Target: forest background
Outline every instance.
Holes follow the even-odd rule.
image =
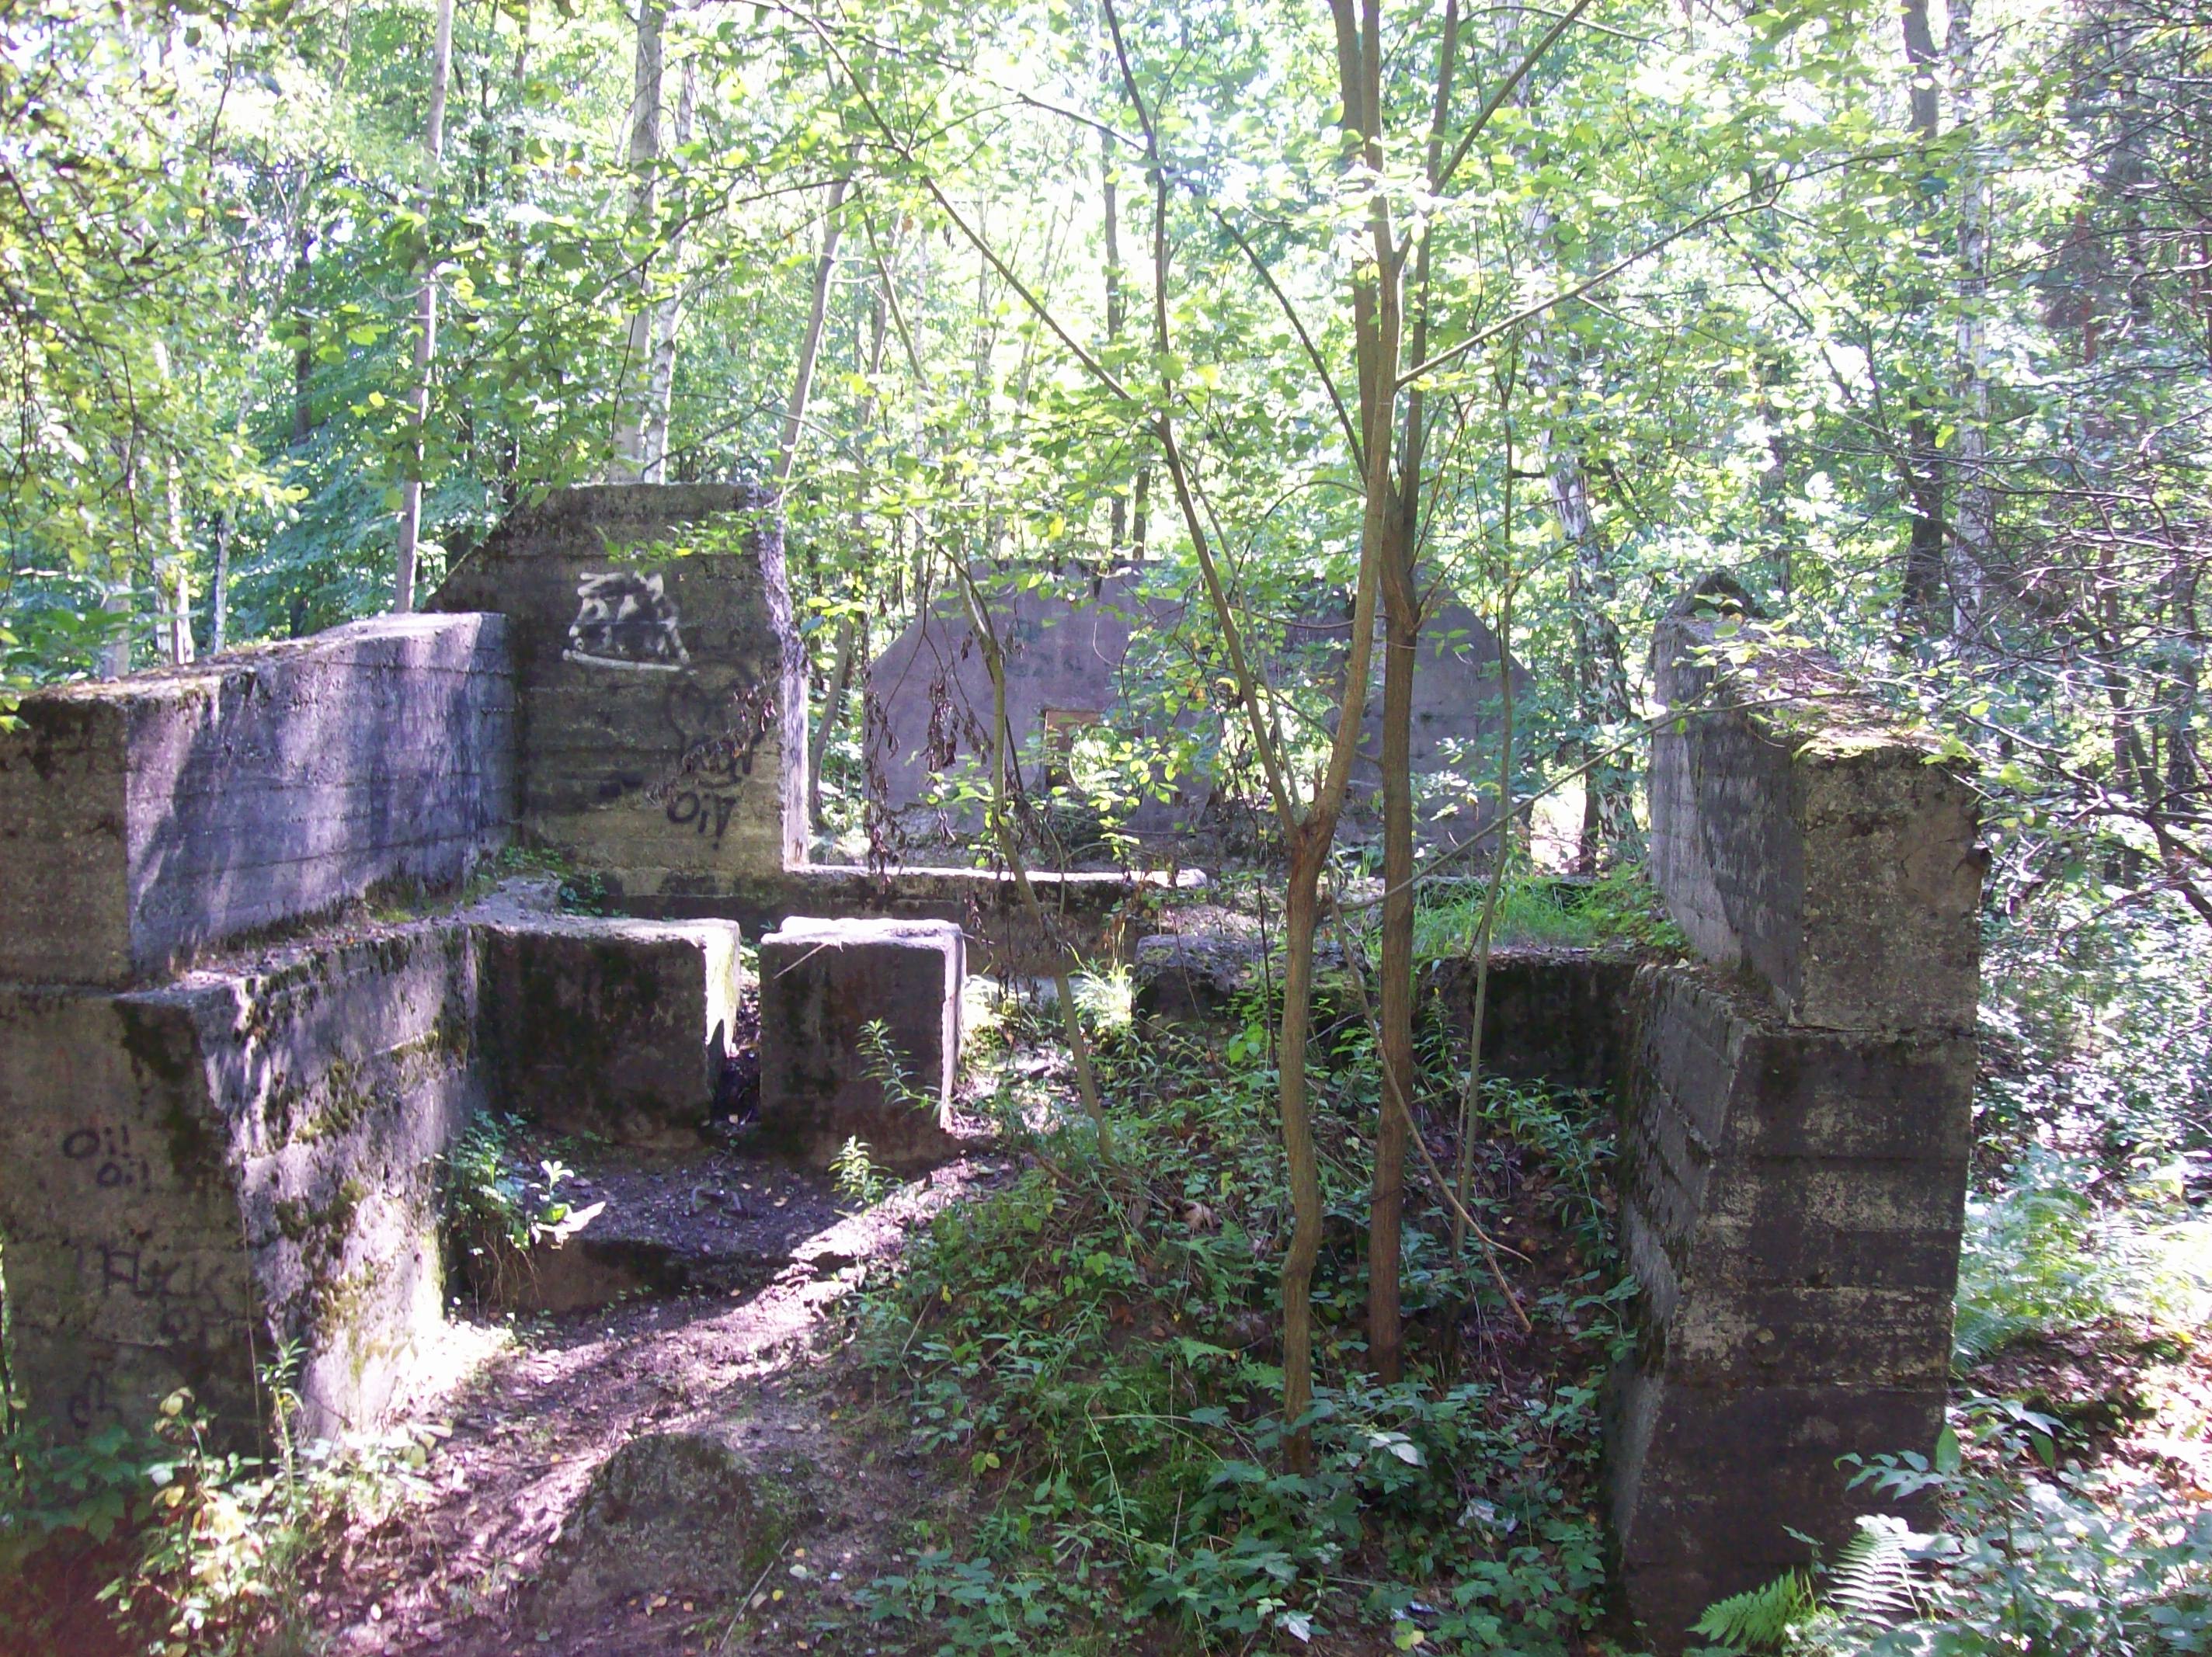
[[[164,6],[10,0],[0,10],[0,694],[307,632],[412,601],[514,503],[575,482],[764,477],[783,484],[793,580],[813,662],[821,832],[866,847],[860,665],[926,604],[1022,586],[1078,592],[1123,563],[1206,619],[1149,646],[1155,742],[1087,739],[1085,802],[1105,819],[1194,769],[1279,826],[1295,872],[1329,863],[1334,680],[1325,670],[1261,684],[1241,647],[1333,604],[1409,637],[1447,596],[1483,616],[1532,672],[1510,754],[1472,753],[1430,793],[1572,795],[1571,859],[1587,871],[1634,866],[1650,624],[1706,570],[1731,572],[1787,630],[1832,650],[1978,780],[1991,852],[1979,1182],[1990,1270],[2048,1291],[2020,1326],[2108,1315],[2112,1238],[2201,1236],[2212,1104],[2212,810],[2203,684],[2212,336],[2212,10],[2146,0],[1427,6],[1062,2],[860,8],[542,0]]]

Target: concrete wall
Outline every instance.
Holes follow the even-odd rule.
[[[115,1420],[142,1425],[169,1390],[186,1385],[238,1441],[266,1414],[254,1373],[287,1340],[298,1344],[307,1431],[373,1425],[443,1316],[438,1241],[440,1160],[473,1112],[487,1105],[630,1144],[697,1144],[720,1086],[737,993],[736,927],[721,922],[669,925],[488,909],[299,942],[200,969],[155,990],[0,985],[0,1218],[15,1375],[35,1409],[68,1432]]]
[[[957,835],[981,833],[980,813],[957,808],[945,815],[925,804],[936,792],[963,780],[981,794],[988,791],[994,693],[988,666],[963,603],[956,593],[908,626],[868,667],[866,751],[877,802],[915,844],[943,843],[945,815]],[[1180,601],[1146,597],[1134,574],[1109,577],[1081,603],[1053,592],[1024,590],[989,595],[990,620],[1005,656],[1008,721],[1013,751],[1033,792],[1047,786],[1039,756],[1048,716],[1105,721],[1130,718],[1122,679],[1133,635],[1145,629],[1172,630],[1182,618]],[[1138,834],[1170,833],[1204,807],[1204,791],[1186,804],[1144,802],[1126,827]]]
[[[382,882],[451,883],[506,835],[513,814],[512,698],[501,618],[473,616],[381,617],[270,649],[223,656],[191,668],[35,692],[20,704],[21,729],[0,732],[0,980],[121,984],[159,974],[199,950],[240,934],[318,914]]]
[[[910,626],[870,665],[866,752],[879,803],[915,844],[943,840],[947,819],[956,836],[981,832],[975,812],[933,810],[924,803],[947,783],[965,778],[980,791],[987,787],[994,690],[963,604],[954,598]],[[1049,714],[1073,715],[1121,725],[1133,720],[1129,679],[1147,635],[1188,626],[1212,631],[1211,614],[1201,605],[1194,614],[1179,600],[1145,596],[1135,573],[1108,578],[1087,602],[1030,590],[991,597],[992,620],[1006,657],[1008,725],[1031,788],[1042,787],[1044,766],[1034,762]],[[1425,841],[1444,845],[1476,832],[1482,816],[1462,783],[1486,791],[1494,767],[1499,705],[1498,647],[1494,634],[1463,604],[1437,603],[1425,625],[1416,674],[1411,751]],[[1124,827],[1140,839],[1182,838],[1196,825],[1211,788],[1194,777],[1172,802],[1143,801]],[[1296,626],[1286,656],[1302,657],[1306,671],[1340,676],[1348,622]],[[1379,648],[1352,790],[1363,802],[1380,788],[1381,656]],[[1526,689],[1527,675],[1516,668],[1516,684]]]
[[[521,821],[527,836],[602,874],[623,900],[716,893],[805,860],[805,774],[807,707],[803,659],[793,621],[774,495],[744,484],[608,486],[557,491],[510,514],[485,543],[463,559],[430,603],[436,610],[495,610],[506,616],[517,684]]]
[[[1804,1563],[1790,1527],[1837,1546],[1877,1497],[1850,1490],[1838,1456],[1931,1448],[1946,1404],[1952,1311],[1972,1132],[1981,856],[1971,792],[1820,658],[1761,647],[1740,620],[1695,602],[1680,606],[1658,636],[1657,683],[1684,719],[1655,745],[1651,780],[1653,865],[1663,895],[1709,965],[1644,968],[1637,983],[1620,1149],[1623,1246],[1644,1290],[1638,1355],[1611,1390],[1607,1435],[1612,1511],[1625,1596],[1656,1649],[1675,1651],[1703,1606]],[[1725,669],[1701,659],[1718,630],[1744,648]]]
[[[470,1064],[476,1004],[476,958],[464,928],[426,922],[345,942],[301,944],[237,967],[195,972],[163,988],[119,994],[82,987],[0,987],[0,1213],[15,1376],[37,1411],[77,1431],[114,1419],[143,1425],[162,1395],[182,1384],[238,1433],[258,1417],[254,1370],[286,1338],[301,1344],[305,1425],[313,1432],[373,1422],[440,1312],[434,1161],[481,1096]]]
[[[1630,988],[1639,963],[1632,956],[1590,950],[1507,947],[1493,951],[1485,988],[1481,1059],[1484,1073],[1514,1080],[1609,1092],[1619,1086],[1636,1033],[1627,1017]],[[1455,1038],[1463,1041],[1472,1024],[1477,974],[1474,960],[1456,957],[1432,962],[1425,970],[1423,986],[1432,1009]]]

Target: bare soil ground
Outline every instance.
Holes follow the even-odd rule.
[[[568,1298],[608,1288],[626,1259],[652,1286],[600,1307],[513,1321],[484,1313],[456,1326],[461,1341],[502,1333],[507,1344],[456,1388],[427,1386],[409,1405],[412,1418],[451,1429],[432,1454],[419,1497],[323,1558],[304,1595],[311,1624],[333,1654],[449,1654],[543,1653],[587,1657],[627,1654],[868,1653],[876,1644],[852,1590],[901,1564],[914,1520],[955,1500],[928,1469],[868,1440],[864,1381],[839,1356],[849,1333],[840,1304],[867,1272],[890,1270],[914,1228],[1003,1176],[1002,1166],[980,1153],[939,1169],[864,1212],[844,1213],[826,1180],[719,1150],[687,1160],[612,1156],[585,1168],[579,1200],[608,1202],[595,1268],[553,1267],[550,1284]],[[751,1591],[715,1604],[641,1593],[547,1628],[532,1618],[530,1587],[595,1467],[632,1435],[712,1425],[732,1434],[759,1469],[798,1487],[812,1510]]]

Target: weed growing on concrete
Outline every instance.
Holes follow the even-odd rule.
[[[605,1204],[575,1209],[560,1192],[573,1172],[556,1158],[540,1159],[534,1172],[522,1168],[515,1155],[515,1144],[523,1125],[514,1118],[485,1112],[472,1120],[445,1156],[441,1181],[441,1211],[448,1254],[477,1292],[496,1302],[506,1300],[518,1273],[528,1271],[530,1250],[543,1243],[561,1243],[594,1218]]]

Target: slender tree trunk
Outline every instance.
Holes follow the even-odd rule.
[[[1616,592],[1609,549],[1595,521],[1585,469],[1578,457],[1557,450],[1547,472],[1555,513],[1573,552],[1569,586],[1579,718],[1590,734],[1583,740],[1581,759],[1588,762],[1608,744],[1606,732],[1620,729],[1633,718],[1621,638],[1609,610]],[[1577,862],[1585,873],[1635,855],[1639,838],[1634,816],[1632,774],[1623,765],[1600,762],[1585,774],[1584,809]],[[1540,352],[1531,352],[1532,368],[1540,358]]]
[[[191,621],[190,576],[179,464],[173,451],[164,460],[163,551],[155,559],[155,588],[159,622],[159,649],[170,665],[183,665],[195,659],[196,651]],[[153,345],[153,355],[164,398],[175,398],[167,343],[157,339]]]
[[[1945,593],[1945,504],[1944,469],[1935,416],[1927,410],[1925,395],[1915,390],[1906,433],[1907,506],[1911,515],[1903,584],[1903,608],[1907,624],[1923,632],[1948,632],[1950,624]],[[1937,53],[1929,22],[1928,0],[1903,0],[1901,19],[1908,68],[1908,98],[1911,130],[1923,148],[1933,145],[1938,132]],[[1925,308],[1929,297],[1923,291],[1908,299],[1914,308]]]
[[[1951,63],[1953,124],[1968,138],[1958,167],[1958,249],[1960,310],[1958,325],[1958,371],[1956,555],[1952,561],[1951,586],[1960,633],[1972,633],[1983,616],[1985,590],[1995,561],[1995,497],[1988,476],[1989,393],[1987,381],[1984,307],[1990,259],[1991,192],[1980,144],[1980,107],[1972,0],[1948,0],[1948,54]]]
[[[681,286],[676,280],[682,267],[684,237],[680,225],[670,234],[665,254],[672,287],[656,308],[653,353],[641,457],[644,479],[653,483],[665,483],[678,330],[682,300]],[[696,59],[684,62],[675,120],[674,139],[678,150],[690,143],[696,112],[697,78]]]
[[[1410,545],[1406,541],[1401,528],[1381,550],[1385,637],[1380,758],[1383,814],[1383,871],[1379,1047],[1382,1081],[1369,1213],[1369,1359],[1376,1375],[1387,1384],[1402,1378],[1402,1332],[1400,1291],[1404,1173],[1414,1061],[1413,1031],[1413,951],[1414,914],[1414,808],[1409,740],[1421,622]]]
[[[1104,283],[1106,342],[1110,348],[1120,340],[1126,318],[1124,274],[1120,242],[1120,216],[1113,141],[1103,130],[1099,136],[1105,260]],[[1117,491],[1109,503],[1109,560],[1118,554],[1127,534],[1129,502]]]
[[[213,531],[215,559],[210,600],[210,616],[209,654],[218,655],[225,649],[227,641],[230,549],[229,544],[230,526],[228,513],[220,513],[215,519]]]
[[[295,448],[306,444],[314,429],[312,379],[314,362],[311,297],[313,228],[307,209],[309,176],[302,170],[294,252],[294,325],[296,340],[294,355],[290,442]]]
[[[653,236],[660,148],[661,106],[665,13],[662,0],[640,0],[636,15],[633,86],[626,161],[633,178],[629,219],[634,246],[647,246]],[[615,476],[636,478],[646,473],[645,433],[650,420],[650,380],[657,309],[653,301],[653,252],[639,255],[637,304],[630,317],[623,355],[620,415],[615,436]],[[629,391],[633,375],[646,386],[642,391]]]
[[[823,331],[842,228],[842,208],[848,188],[848,179],[842,174],[832,182],[825,218],[823,246],[817,261],[808,321],[802,341],[774,470],[774,479],[780,487],[787,482],[800,441],[805,412]]]
[[[1400,445],[1399,478],[1378,558],[1385,622],[1385,650],[1380,755],[1384,851],[1378,1055],[1382,1071],[1369,1214],[1369,1356],[1376,1375],[1388,1384],[1401,1379],[1403,1364],[1401,1290],[1404,1174],[1414,1100],[1413,980],[1415,802],[1411,766],[1411,725],[1423,619],[1417,569],[1427,419],[1425,394],[1416,387],[1406,395],[1403,439],[1386,427],[1381,440]],[[1426,179],[1433,193],[1440,179],[1459,43],[1458,0],[1447,0],[1441,27],[1435,94],[1426,155]],[[1425,228],[1418,243],[1411,288],[1413,357],[1418,361],[1427,355],[1431,238]]]
[[[393,610],[403,614],[414,610],[421,519],[424,439],[429,415],[437,319],[436,259],[427,241],[443,150],[445,108],[450,77],[453,0],[437,0],[431,88],[426,125],[426,176],[422,198],[427,237],[417,306],[414,387],[411,398],[412,423],[399,517]]]

